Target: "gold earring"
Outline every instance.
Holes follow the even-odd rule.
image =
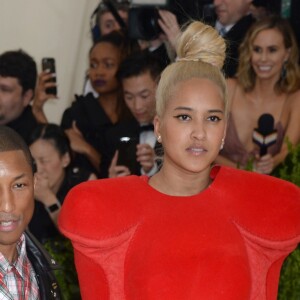
[[[222,142],[220,148],[220,150],[222,150],[224,146],[225,142],[223,137],[222,139]]]

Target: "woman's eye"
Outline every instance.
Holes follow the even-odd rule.
[[[253,52],[260,53],[261,52],[261,48],[259,47],[253,47]]]
[[[97,64],[95,63],[91,63],[90,66],[90,68],[94,69],[97,68]]]
[[[208,120],[213,122],[217,122],[221,120],[221,118],[217,116],[210,116],[208,119]]]
[[[182,121],[187,121],[191,119],[190,116],[186,115],[179,115],[174,117]]]
[[[115,65],[115,63],[113,62],[105,62],[105,67],[109,69],[114,67]]]
[[[276,47],[272,47],[268,50],[272,53],[273,53],[277,51],[277,48]]]

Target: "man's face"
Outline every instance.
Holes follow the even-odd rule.
[[[0,152],[0,252],[4,254],[13,252],[20,237],[26,228],[32,216],[34,208],[34,176],[31,167],[27,161],[24,154],[21,150],[10,151]]]
[[[30,103],[32,92],[31,90],[26,92],[27,93],[23,94],[23,90],[21,85],[19,83],[18,79],[13,77],[4,77],[0,76],[0,125],[5,125],[12,121],[16,119],[21,115],[25,107]],[[31,93],[29,96],[29,92]]]
[[[221,24],[225,26],[229,25],[234,24],[240,19],[248,13],[252,0],[214,0],[214,4],[216,13],[218,17],[218,19]]]
[[[123,89],[125,102],[128,107],[133,115],[140,124],[147,123],[152,123],[155,113],[155,95],[157,83],[152,78],[149,72],[147,72],[140,75],[127,78],[122,80]]]

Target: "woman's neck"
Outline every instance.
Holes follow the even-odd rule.
[[[160,192],[168,195],[175,196],[190,196],[195,195],[206,189],[210,185],[211,181],[210,174],[210,167],[200,172],[196,173],[186,172],[178,169],[174,171],[174,169],[168,168],[164,164],[160,171],[149,180],[149,184],[154,188]]]
[[[113,122],[111,123],[116,123],[118,120],[118,115],[117,111],[118,103],[118,92],[111,92],[113,93],[101,94],[98,99],[98,100],[100,104],[104,110],[109,119]]]
[[[267,100],[271,98],[271,99],[275,96],[277,95],[275,88],[275,87],[277,80],[273,79],[264,80],[256,79],[255,85],[253,91],[252,91],[254,95],[261,97],[259,98]]]

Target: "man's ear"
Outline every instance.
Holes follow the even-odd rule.
[[[34,90],[30,89],[28,90],[24,93],[22,97],[23,97],[23,105],[24,107],[28,106],[33,97],[33,91]]]

